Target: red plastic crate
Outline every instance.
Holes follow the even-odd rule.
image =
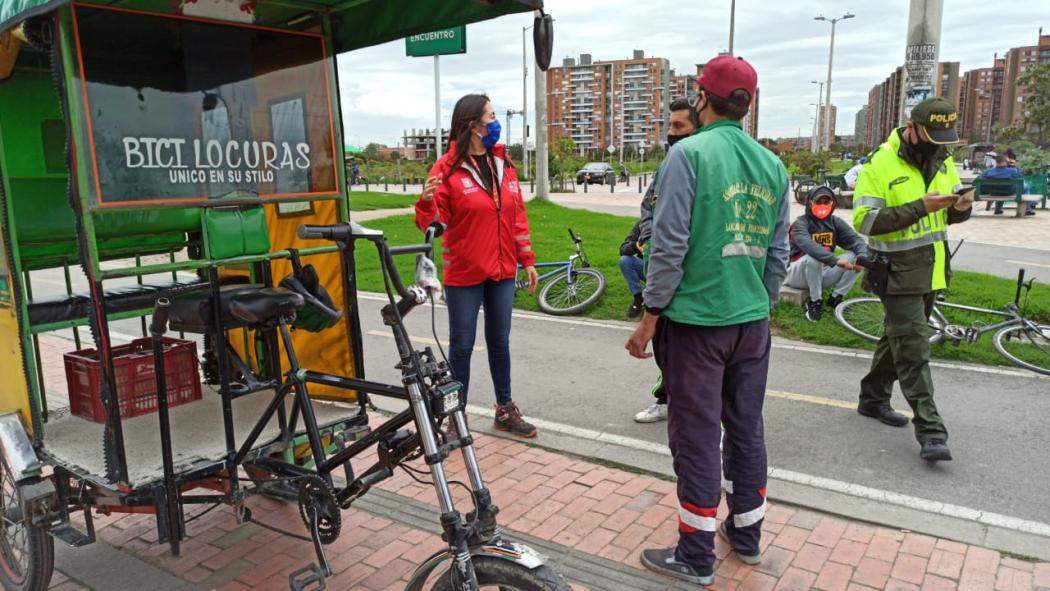
[[[121,419],[134,417],[156,412],[157,402],[152,339],[146,336],[128,344],[112,347],[114,374]],[[97,351],[92,348],[64,354],[69,400],[72,414],[99,423],[105,422],[106,415],[100,392],[100,364]],[[165,372],[169,407],[202,399],[202,394],[195,343],[187,340],[163,337]]]

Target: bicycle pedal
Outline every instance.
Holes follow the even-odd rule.
[[[326,590],[325,577],[320,568],[316,564],[312,563],[291,573],[288,578],[290,589],[293,591],[321,591]]]

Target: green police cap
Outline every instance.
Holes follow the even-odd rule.
[[[958,113],[954,105],[943,97],[932,97],[921,102],[912,109],[910,119],[914,122],[922,125],[926,130],[932,142],[936,144],[952,144],[960,141],[956,128],[958,120]]]

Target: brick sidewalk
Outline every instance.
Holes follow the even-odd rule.
[[[762,564],[754,568],[741,563],[719,539],[715,589],[765,590],[982,589],[1000,591],[1050,589],[1050,563],[1035,563],[1002,556],[999,552],[898,530],[884,528],[771,502],[764,525]],[[641,570],[638,555],[643,548],[673,546],[677,535],[674,483],[601,466],[488,435],[477,435],[479,463],[501,510],[499,517],[504,528],[532,536]],[[314,560],[309,543],[287,538],[253,524],[239,526],[225,506],[188,525],[188,538],[178,559],[168,555],[166,545],[157,544],[153,517],[140,515],[101,517],[95,521],[100,539],[201,587],[229,590],[287,589],[287,574]],[[443,544],[437,535],[356,508],[344,512],[342,535],[328,550],[335,576],[328,581],[329,589],[401,590],[415,566]],[[293,531],[304,531],[295,505],[255,496],[248,501],[256,519]],[[403,471],[380,486],[387,491],[434,507],[434,488],[415,483]],[[451,479],[467,480],[459,455],[447,463]],[[61,575],[57,573],[52,589],[72,590],[85,588]],[[468,508],[465,492],[454,486],[454,496],[460,510]],[[360,470],[368,457],[354,463]]]

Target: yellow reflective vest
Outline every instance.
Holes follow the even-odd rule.
[[[853,224],[857,232],[866,236],[870,250],[889,256],[891,268],[887,289],[889,295],[916,294],[945,289],[948,283],[947,225],[968,219],[970,211],[960,212],[950,207],[933,213],[927,213],[921,198],[930,191],[949,195],[959,188],[960,180],[952,158],[948,156],[927,186],[919,169],[901,157],[901,135],[895,129],[862,168],[854,192]]]

